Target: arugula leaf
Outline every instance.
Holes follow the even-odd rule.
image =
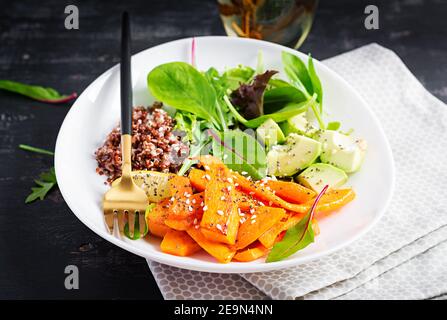
[[[149,90],[156,99],[177,109],[192,113],[203,119],[208,121],[221,130],[226,126],[219,117],[216,108],[216,93],[203,74],[187,63],[181,62],[172,62],[160,65],[154,68],[147,76],[147,81]]]
[[[1,89],[19,94],[41,102],[50,103],[62,103],[67,102],[76,98],[78,93],[73,93],[70,95],[62,95],[54,89],[48,87],[44,87],[26,84],[14,81],[6,80],[0,80],[0,89]]]
[[[25,203],[29,203],[36,200],[37,199],[43,200],[44,198],[47,194],[57,183],[56,179],[55,170],[53,166],[48,172],[44,172],[40,174],[39,179],[34,180],[37,186],[32,188],[31,187],[32,193],[25,199]]]
[[[320,106],[320,113],[322,113],[323,98],[323,94],[321,82],[316,72],[314,67],[313,60],[310,54],[309,53],[308,66],[309,74],[312,84],[313,89],[313,93],[317,93],[317,100]]]
[[[189,147],[190,151],[187,159],[185,159],[181,167],[178,172],[178,175],[184,175],[191,166],[197,162],[197,160],[193,159],[200,155],[201,150],[209,143],[209,139],[206,135],[204,131],[206,124],[203,120],[198,122],[195,115],[191,114],[184,113],[178,112],[175,117],[176,121],[176,125],[175,129],[183,131],[186,133],[186,139],[189,143]]]
[[[212,144],[213,155],[223,160],[227,167],[238,172],[247,172],[253,179],[261,179],[266,176],[267,166],[265,150],[255,138],[242,131],[236,130],[218,133],[212,130],[209,130],[209,134],[213,137]]]
[[[266,91],[264,95],[264,113],[267,114],[276,112],[287,105],[291,103],[299,103],[303,102],[307,100],[306,96],[298,89],[292,86],[286,86],[282,87],[278,87]]]
[[[327,130],[332,130],[336,131],[340,128],[341,124],[341,123],[336,121],[334,122],[329,122],[326,127]]]
[[[300,250],[306,247],[310,244],[314,242],[314,231],[312,227],[312,221],[316,207],[321,198],[328,188],[327,184],[316,198],[311,208],[307,214],[294,226],[288,229],[283,239],[275,244],[267,257],[266,262],[272,262],[279,261],[290,256]]]
[[[54,153],[50,151],[43,149],[35,147],[28,145],[23,144],[19,144],[19,148],[28,151],[43,154],[50,155],[54,155]]]
[[[282,53],[282,60],[285,72],[288,77],[292,82],[296,86],[300,89],[305,91],[310,97],[314,92],[311,78],[305,64],[301,60],[301,59],[294,55],[284,51]]]
[[[278,71],[269,70],[264,73],[255,76],[251,84],[243,84],[237,89],[231,93],[231,103],[235,106],[239,107],[243,115],[247,119],[252,119],[260,116],[264,114],[263,104],[263,100],[264,92],[270,79]]]

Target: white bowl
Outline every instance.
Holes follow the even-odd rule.
[[[368,231],[383,214],[390,200],[394,184],[394,166],[390,148],[379,122],[360,95],[343,79],[320,62],[315,61],[315,66],[322,82],[324,93],[324,107],[327,114],[326,121],[333,119],[342,122],[343,128],[355,128],[354,135],[367,140],[369,148],[361,171],[350,176],[348,184],[354,188],[357,194],[356,199],[338,212],[326,218],[320,222],[321,233],[313,244],[284,260],[266,264],[262,258],[254,262],[221,264],[205,253],[199,253],[190,257],[179,257],[163,253],[159,247],[160,240],[155,238],[143,239],[135,241],[110,235],[105,228],[101,206],[102,196],[108,187],[104,183],[104,178],[96,174],[94,152],[104,141],[108,132],[119,122],[120,107],[119,78],[119,69],[116,65],[96,79],[80,96],[74,104],[64,120],[57,139],[55,157],[55,167],[59,187],[64,198],[71,210],[83,223],[100,236],[122,248],[141,256],[161,263],[192,270],[226,273],[240,273],[268,271],[293,266],[331,253],[347,245]],[[198,37],[196,41],[196,59],[198,68],[204,70],[212,66],[219,70],[240,64],[255,67],[258,51],[262,49],[266,68],[282,71],[281,54],[282,50],[295,54],[303,59],[307,59],[306,55],[279,45],[262,41],[228,37]],[[147,90],[146,77],[150,70],[160,64],[173,61],[190,61],[191,39],[182,39],[157,46],[143,51],[133,56],[132,65],[134,96],[134,105],[150,105],[153,100]]]

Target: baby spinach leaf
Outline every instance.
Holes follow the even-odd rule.
[[[34,85],[30,85],[18,82],[7,80],[0,80],[0,89],[1,89],[19,94],[41,102],[50,103],[62,103],[67,102],[76,98],[78,93],[73,93],[70,95],[62,95],[54,89],[51,88],[38,86]]]
[[[231,93],[231,101],[233,105],[239,107],[243,116],[247,119],[252,119],[260,116],[264,114],[263,105],[263,100],[264,92],[269,81],[272,76],[278,72],[273,70],[269,70],[262,74],[256,75],[251,84],[243,84],[237,89]]]
[[[316,72],[314,67],[313,60],[310,54],[309,53],[308,66],[309,74],[312,84],[313,89],[313,93],[317,93],[317,102],[319,103],[320,107],[320,113],[322,112],[323,96],[323,94],[321,82]]]
[[[153,96],[158,100],[175,108],[195,114],[199,117],[212,123],[219,128],[222,124],[216,112],[216,93],[203,74],[187,63],[181,62],[172,62],[160,65],[154,68],[147,76],[148,87]]]
[[[226,165],[230,169],[240,172],[247,172],[253,179],[261,179],[266,176],[267,167],[265,150],[255,138],[242,131],[235,130],[218,133],[212,130],[208,130],[213,140],[212,145],[213,155],[221,159]]]
[[[284,51],[282,53],[282,60],[285,72],[288,77],[292,82],[295,85],[302,90],[304,89],[309,96],[313,94],[313,87],[311,78],[305,64],[301,60],[301,59],[294,55]]]
[[[271,89],[266,91],[264,95],[264,113],[268,114],[276,112],[287,105],[291,103],[299,103],[303,102],[307,100],[306,96],[298,89],[294,87],[290,86],[285,86],[283,87],[279,87]]]
[[[38,179],[34,180],[37,186],[32,188],[31,187],[32,193],[25,199],[25,203],[29,203],[36,200],[37,199],[43,200],[44,198],[47,194],[57,183],[56,179],[55,170],[53,166],[49,171],[41,173]]]
[[[312,227],[312,221],[316,207],[319,201],[328,188],[327,184],[316,198],[311,208],[307,214],[294,226],[288,229],[283,239],[275,244],[267,257],[266,262],[272,262],[279,261],[286,258],[300,250],[306,247],[310,244],[314,242],[314,231]]]

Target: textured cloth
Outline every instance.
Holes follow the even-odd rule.
[[[183,270],[147,261],[165,299],[392,299],[424,299],[445,297],[447,292],[447,193],[445,189],[447,181],[447,107],[428,92],[423,87],[393,52],[376,44],[372,44],[324,61],[326,65],[337,72],[359,92],[371,107],[381,123],[390,142],[396,166],[396,186],[392,201],[384,216],[375,227],[359,240],[345,248],[325,257],[295,267],[277,271],[236,275],[222,274],[213,274]]]

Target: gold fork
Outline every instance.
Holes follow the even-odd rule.
[[[136,216],[138,216],[139,234],[144,234],[146,227],[144,215],[148,202],[145,192],[134,183],[131,174],[132,116],[132,96],[131,73],[130,22],[128,13],[124,11],[122,19],[121,58],[120,73],[121,95],[121,136],[122,158],[122,176],[120,182],[105,193],[103,200],[103,211],[106,224],[110,233],[113,233],[115,223],[115,219],[117,219],[119,230],[123,232],[127,221],[129,236],[134,237]]]

